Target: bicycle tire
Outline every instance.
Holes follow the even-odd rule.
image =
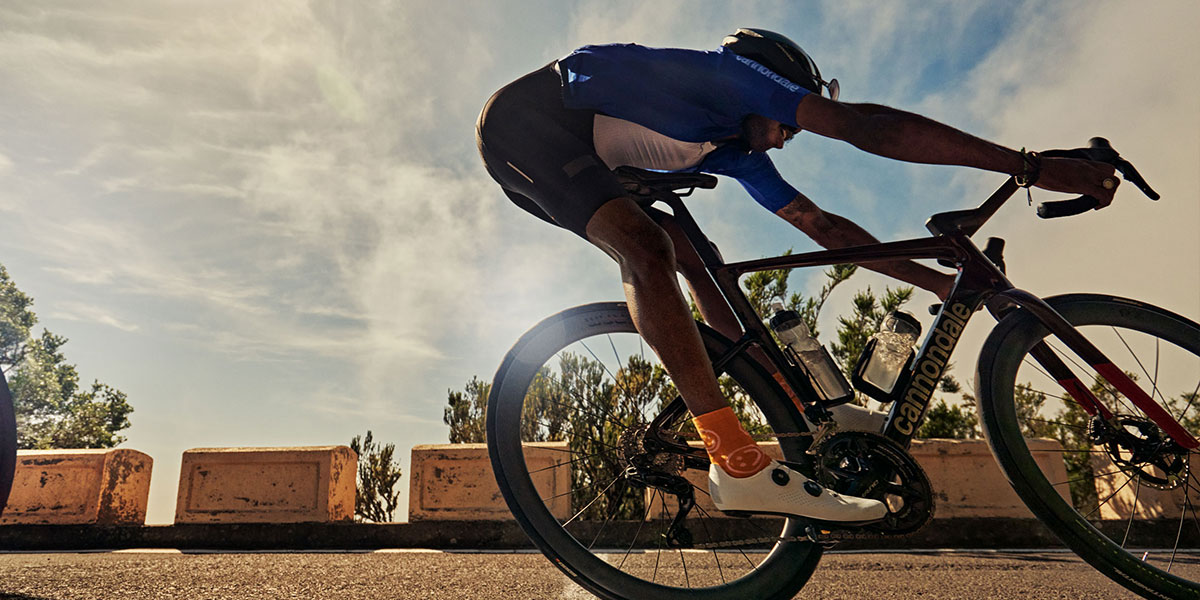
[[[549,317],[527,332],[506,355],[492,383],[487,410],[487,443],[496,480],[513,515],[535,545],[572,580],[599,597],[616,600],[654,598],[658,600],[754,598],[758,599],[791,598],[808,580],[820,559],[821,547],[808,541],[785,541],[767,545],[770,549],[757,563],[749,557],[758,554],[743,548],[699,552],[664,548],[660,541],[647,544],[641,530],[656,527],[649,508],[659,496],[637,491],[636,484],[622,483],[616,499],[605,495],[621,477],[617,477],[570,519],[553,503],[562,493],[544,498],[533,481],[534,474],[544,478],[547,469],[530,465],[537,447],[525,442],[537,441],[542,422],[530,429],[531,407],[540,402],[530,390],[543,365],[575,355],[567,349],[572,347],[600,363],[606,362],[591,351],[586,340],[593,339],[620,364],[636,364],[620,358],[618,347],[631,349],[636,341],[643,356],[655,357],[637,335],[625,303],[598,303],[573,308]],[[773,431],[805,432],[801,417],[769,375],[742,355],[729,362],[724,370],[751,397]],[[738,539],[719,527],[738,520],[753,531],[792,538],[803,534],[805,525],[801,520],[775,520],[783,526],[773,530],[755,520],[723,519],[723,524],[703,510],[694,510],[691,517],[704,522],[701,540]],[[812,438],[797,436],[780,439],[783,454],[791,459],[802,457]],[[701,334],[711,356],[729,348],[730,342],[701,323]],[[601,422],[597,439],[603,439],[605,427],[637,424],[638,417],[619,422],[615,415],[596,413],[593,420]],[[597,473],[582,447],[567,463],[574,472]],[[658,578],[660,562],[682,563],[684,580]],[[645,516],[637,506],[630,511],[638,517],[624,520],[613,517],[630,500],[635,504],[639,493],[645,501]],[[598,501],[607,505],[604,521],[575,519]],[[606,367],[611,381],[632,381],[628,371]],[[564,475],[578,489],[589,485],[584,477],[573,481]],[[739,566],[746,571],[735,577],[724,571]],[[622,533],[629,537],[618,545],[609,539]],[[706,564],[698,573],[688,573],[689,560],[694,572],[702,559]],[[587,496],[583,497],[566,512],[575,512]],[[648,574],[651,557],[655,561],[653,575]],[[636,397],[634,393],[624,393],[622,400]],[[696,496],[708,496],[706,486]],[[720,576],[712,578],[713,565]],[[585,408],[600,402],[582,403]],[[566,447],[570,453],[573,437]]]
[[[17,453],[17,445],[15,411],[14,404],[3,373],[0,370],[0,516],[2,516],[7,503],[14,479]]]
[[[1129,449],[1156,440],[1156,428],[1134,404],[1106,386],[1105,379],[1068,351],[1030,313],[1021,310],[1004,318],[987,338],[981,352],[976,379],[976,390],[984,431],[993,452],[1015,490],[1030,510],[1076,554],[1119,584],[1147,598],[1200,598],[1200,509],[1200,486],[1192,469],[1196,451],[1159,449],[1139,456]],[[1135,376],[1139,386],[1183,423],[1192,435],[1197,435],[1200,381],[1200,325],[1176,314],[1142,302],[1104,295],[1075,294],[1050,298],[1046,301],[1122,370]],[[1121,430],[1133,436],[1105,439],[1105,424],[1095,424],[1069,399],[1059,396],[1060,410],[1051,416],[1043,403],[1055,396],[1041,390],[1038,378],[1052,380],[1027,354],[1042,339],[1054,350],[1121,420]],[[1045,442],[1030,443],[1025,434],[1056,437],[1061,449],[1047,449]],[[1182,407],[1171,395],[1179,392],[1188,403]],[[1061,466],[1048,460],[1061,452]],[[1035,453],[1044,458],[1039,466]]]

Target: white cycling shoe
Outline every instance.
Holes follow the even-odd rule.
[[[888,508],[880,501],[841,495],[828,489],[787,466],[773,460],[769,466],[753,476],[742,478],[731,477],[716,463],[710,464],[709,489],[712,500],[717,508],[728,513],[758,513],[805,517],[825,521],[847,523],[860,523],[878,521],[886,516]]]
[[[887,417],[887,412],[877,411],[850,403],[846,403],[828,409],[831,413],[840,431],[864,431],[874,433],[881,433]],[[805,419],[811,431],[813,425]]]

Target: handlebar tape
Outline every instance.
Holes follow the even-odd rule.
[[[1050,201],[1042,203],[1038,206],[1037,211],[1038,216],[1045,219],[1063,217],[1077,215],[1094,209],[1099,205],[1099,201],[1095,197],[1085,195],[1073,199],[1057,201]]]

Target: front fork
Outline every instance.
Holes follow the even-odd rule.
[[[1016,305],[1029,311],[1072,351],[1090,365],[1116,389],[1140,409],[1180,447],[1191,450],[1200,447],[1200,443],[1179,424],[1170,414],[1058,313],[1043,300],[1023,290],[1011,289],[1000,293],[989,302],[989,308],[998,318]],[[1111,422],[1115,416],[1072,371],[1045,342],[1041,341],[1030,351],[1031,355],[1091,417]]]

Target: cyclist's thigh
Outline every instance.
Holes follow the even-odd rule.
[[[672,215],[654,207],[645,207],[645,212],[661,227],[667,232],[673,245],[680,273],[690,281],[695,277],[703,278],[707,277],[707,271],[702,259],[678,223]],[[721,258],[720,251],[714,243],[706,240],[711,249]]]
[[[666,231],[631,197],[622,197],[611,200],[598,209],[586,227],[587,239],[610,255],[620,263],[637,271],[644,269],[661,269],[665,267],[673,272],[676,268],[675,254],[672,242]]]
[[[591,138],[593,112],[566,109],[562,104],[560,76],[548,67],[521,78],[497,92],[486,104],[477,124],[477,144],[488,171],[518,205],[542,218],[547,215],[557,224],[586,238],[586,225],[598,208],[613,198],[624,196],[625,191],[614,175],[595,153]],[[520,197],[532,201],[542,213],[534,212]]]

